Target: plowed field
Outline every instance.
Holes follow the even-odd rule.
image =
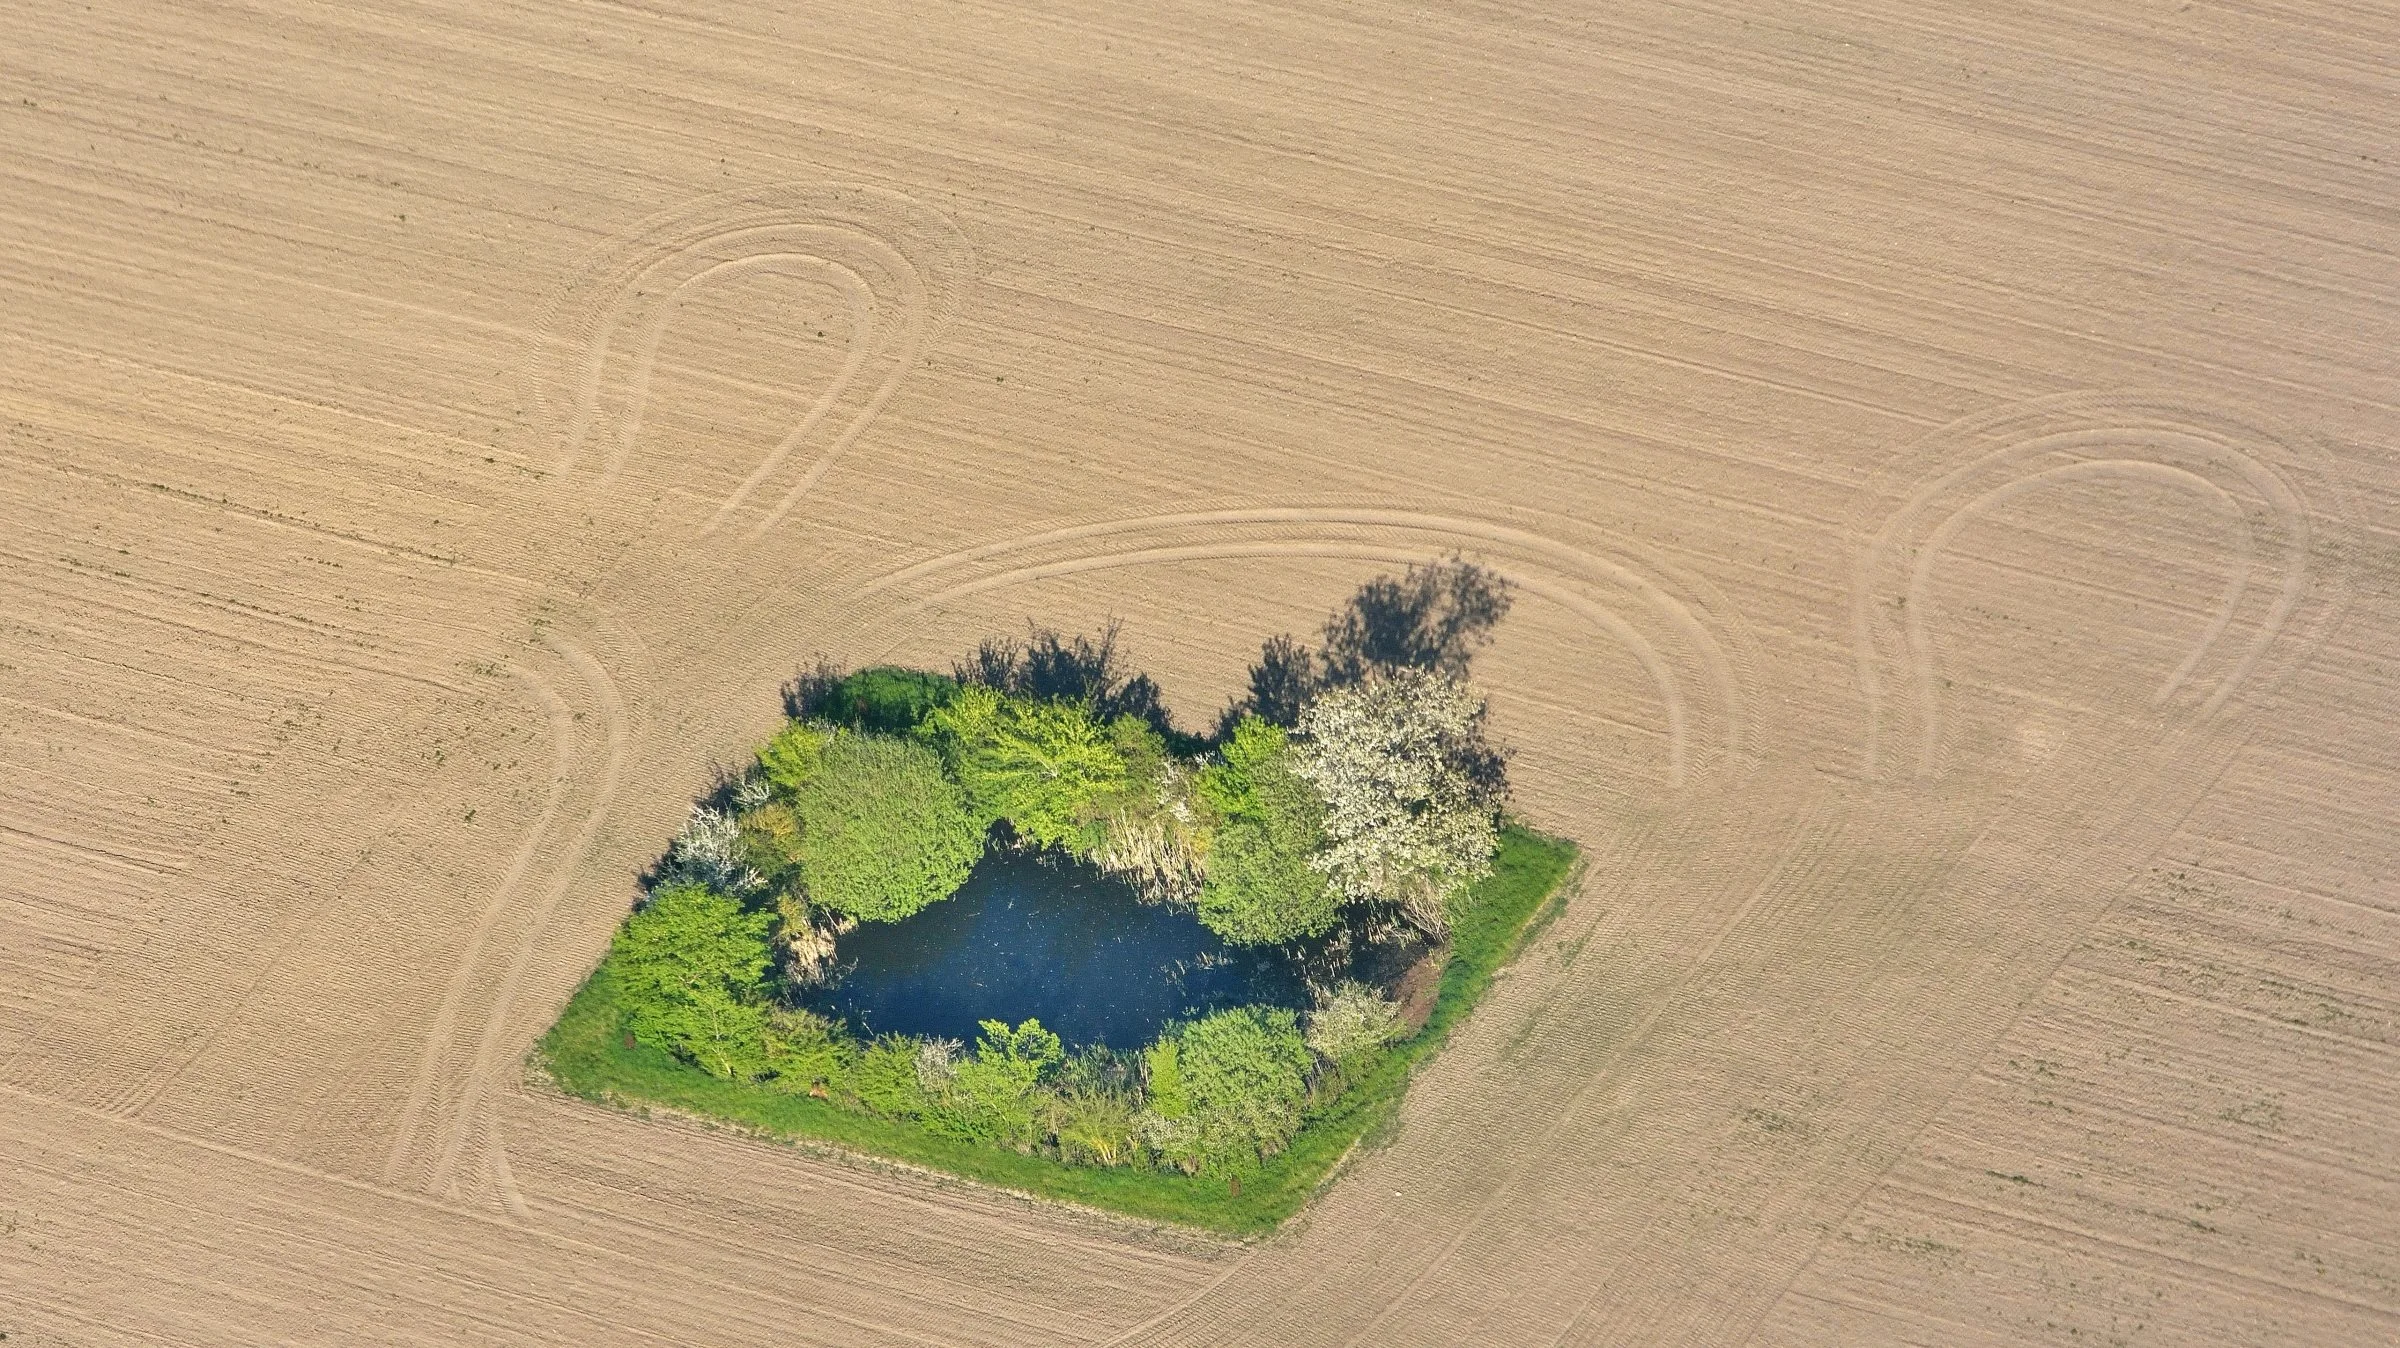
[[[2400,164],[2400,11],[2347,3],[1183,4],[477,0],[0,4],[0,1330],[14,1344],[2365,1345],[2400,1340]],[[527,1079],[523,1057],[599,954],[694,791],[776,723],[778,684],[815,657],[941,665],[981,635],[1124,619],[1124,646],[1196,725],[1234,694],[1259,632],[1307,628],[1367,576],[1457,550],[1507,573],[1521,600],[1479,667],[1528,820],[1584,845],[1589,880],[1411,1092],[1401,1128],[1272,1240],[1233,1246],[565,1098]]]

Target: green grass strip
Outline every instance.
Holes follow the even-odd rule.
[[[777,1138],[806,1140],[946,1172],[991,1185],[1149,1219],[1240,1236],[1263,1234],[1308,1203],[1330,1172],[1362,1137],[1378,1136],[1394,1117],[1414,1069],[1442,1045],[1517,951],[1574,865],[1574,845],[1512,824],[1503,832],[1491,875],[1479,884],[1475,901],[1453,931],[1450,953],[1431,1016],[1422,1032],[1389,1048],[1354,1075],[1347,1090],[1310,1114],[1285,1151],[1243,1176],[1238,1197],[1223,1178],[1132,1167],[1110,1169],[1070,1166],[1039,1156],[941,1137],[911,1123],[884,1120],[825,1101],[721,1079],[654,1049],[627,1045],[617,986],[605,961],[584,983],[537,1049],[537,1060],[560,1089],[582,1098],[626,1108],[663,1107],[722,1120]]]

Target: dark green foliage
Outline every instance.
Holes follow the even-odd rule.
[[[914,729],[930,711],[947,703],[959,687],[957,680],[935,673],[887,666],[859,670],[814,691],[807,714],[831,722],[876,733],[899,734]]]
[[[1274,944],[1320,935],[1332,929],[1337,917],[1337,899],[1325,876],[1308,863],[1323,836],[1323,807],[1311,787],[1292,772],[1290,744],[1283,729],[1252,715],[1236,723],[1224,744],[1222,761],[1198,774],[1197,793],[1219,820],[1197,906],[1201,921],[1228,941],[1239,944]]]
[[[973,1057],[956,1064],[934,1124],[955,1136],[1022,1147],[1037,1141],[1038,1087],[1044,1074],[1064,1059],[1063,1045],[1055,1035],[1030,1018],[1013,1029],[1001,1020],[981,1021],[982,1038]]]
[[[766,1013],[757,1000],[770,957],[766,939],[769,916],[745,912],[738,902],[695,884],[671,884],[654,891],[646,905],[630,917],[613,942],[609,959],[625,992],[628,1028],[638,1042],[670,1052],[722,1078],[750,1078],[765,1070]]]
[[[811,902],[834,912],[867,921],[897,921],[951,895],[965,881],[983,846],[983,832],[935,754],[913,740],[843,731],[824,746],[819,767],[794,792],[792,806],[800,827],[795,853]]]
[[[1006,820],[1021,840],[1036,846],[1069,847],[1081,840],[1082,828],[1096,799],[1120,787],[1126,779],[1125,758],[1108,731],[1082,703],[1037,700],[1000,693],[979,685],[968,685],[947,704],[928,715],[921,733],[938,748],[976,813],[983,821]]]

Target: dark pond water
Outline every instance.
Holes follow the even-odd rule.
[[[1149,1042],[1166,1022],[1248,1002],[1304,1005],[1304,989],[1296,972],[1278,954],[1225,946],[1187,911],[1140,903],[1130,888],[1085,866],[992,848],[957,895],[897,924],[864,924],[838,941],[839,981],[808,999],[820,1011],[841,1016],[860,1032],[935,1035],[975,1043],[979,1019],[1038,1020],[1072,1046],[1099,1044],[1127,1050]]]

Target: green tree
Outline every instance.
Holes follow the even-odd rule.
[[[833,736],[829,728],[793,719],[757,751],[756,758],[761,770],[774,789],[789,798],[818,770],[824,749]]]
[[[817,770],[802,782],[791,805],[800,825],[796,849],[802,880],[813,903],[840,914],[866,921],[897,921],[951,895],[965,881],[983,847],[983,831],[969,813],[957,786],[945,775],[937,755],[918,743],[894,737],[844,732],[824,744]]]
[[[1081,841],[1082,828],[1095,801],[1122,786],[1128,774],[1124,754],[1107,729],[1082,704],[1010,696],[979,685],[966,685],[945,705],[928,713],[921,731],[938,747],[980,818],[1007,821],[1022,840],[1037,846],[1069,848]]]
[[[1242,1168],[1280,1152],[1299,1127],[1312,1057],[1291,1009],[1253,1006],[1218,1012],[1163,1038],[1144,1055],[1151,1102],[1144,1135],[1166,1160],[1187,1170]]]
[[[1292,750],[1285,730],[1256,716],[1245,716],[1235,725],[1223,749],[1221,761],[1200,773],[1198,793],[1221,821],[1209,850],[1205,875],[1198,896],[1199,920],[1226,940],[1239,944],[1274,944],[1323,934],[1336,924],[1337,896],[1324,873],[1310,863],[1322,841],[1324,810],[1312,787],[1294,772]]]
[[[945,1131],[976,1140],[1025,1145],[1037,1138],[1038,1090],[1043,1075],[1065,1057],[1061,1040],[1033,1018],[1012,1028],[1000,1020],[981,1021],[982,1038],[973,1057],[954,1064],[940,1116]]]
[[[857,671],[830,684],[815,699],[814,716],[865,730],[886,733],[903,733],[916,727],[928,712],[948,702],[958,689],[958,681],[938,673],[881,665]]]
[[[695,883],[662,885],[620,930],[612,945],[609,964],[625,993],[629,1028],[638,1042],[668,1051],[724,1078],[745,1079],[763,1072],[767,1015],[758,998],[770,957],[766,938],[770,917],[744,911],[738,902]]]

